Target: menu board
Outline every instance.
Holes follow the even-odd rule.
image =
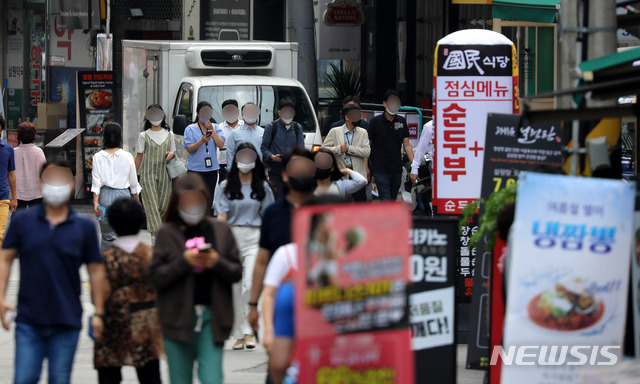
[[[103,145],[103,132],[104,128],[108,123],[116,121],[114,104],[117,99],[116,94],[117,90],[116,77],[115,72],[111,71],[79,71],[77,74],[77,99],[79,114],[77,121],[77,127],[87,127],[83,135],[83,147],[82,156],[83,156],[85,188],[86,193],[90,191],[91,181],[92,159],[93,155],[101,150]]]

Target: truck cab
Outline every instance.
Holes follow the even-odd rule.
[[[236,75],[225,75],[221,76],[185,77],[181,81],[173,107],[170,111],[174,134],[181,136],[185,127],[195,121],[197,104],[202,101],[208,101],[213,107],[213,119],[216,124],[223,121],[221,108],[222,102],[228,99],[237,99],[240,110],[247,102],[253,102],[259,107],[260,115],[257,124],[262,127],[273,121],[278,119],[278,105],[280,100],[284,98],[292,99],[296,105],[296,112],[294,120],[302,126],[306,147],[310,149],[321,144],[321,138],[318,132],[318,125],[314,109],[311,106],[311,102],[301,83],[293,79],[262,76]],[[179,148],[179,156],[184,156]]]
[[[315,111],[303,85],[298,80],[298,45],[294,42],[240,41],[153,41],[123,40],[122,116],[124,135],[124,149],[133,152],[144,121],[144,114],[150,104],[160,104],[166,113],[166,121],[173,130],[177,141],[178,154],[183,160],[186,156],[182,143],[184,128],[194,122],[198,102],[205,100],[210,102],[214,111],[213,118],[217,124],[222,122],[221,105],[225,99],[236,99],[240,107],[249,101],[259,106],[261,113],[258,122],[261,127],[278,118],[277,109],[280,99],[288,97],[296,103],[296,115],[294,120],[302,125],[306,147],[310,149],[320,146],[322,141]]]

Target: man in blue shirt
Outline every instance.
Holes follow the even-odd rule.
[[[15,212],[17,207],[16,176],[15,169],[14,150],[12,146],[0,139],[0,243],[4,238],[5,230],[9,212]],[[0,115],[0,134],[5,128],[5,121],[2,115]]]
[[[304,137],[303,130],[301,125],[293,121],[295,114],[295,103],[290,99],[284,99],[280,101],[278,113],[279,119],[266,125],[261,147],[263,158],[269,169],[269,178],[273,186],[276,190],[276,197],[283,197],[282,166],[283,155],[288,151],[297,146],[304,146]]]
[[[233,130],[226,141],[226,148],[227,164],[232,165],[238,145],[244,142],[249,142],[255,146],[261,161],[263,156],[260,150],[262,143],[264,132],[264,128],[257,125],[258,118],[260,113],[257,105],[251,102],[247,102],[241,109],[244,124],[238,128]]]
[[[9,314],[17,312],[5,299],[12,261],[20,256],[20,277],[15,336],[15,383],[35,383],[39,381],[43,358],[48,358],[49,383],[69,383],[74,356],[80,331],[82,327],[81,282],[79,272],[81,264],[87,264],[90,279],[92,296],[96,312],[91,321],[95,336],[100,338],[104,325],[102,319],[104,315],[104,294],[106,287],[106,273],[99,247],[98,237],[94,221],[75,212],[68,203],[75,186],[74,175],[71,167],[64,159],[44,164],[41,173],[41,185],[44,204],[31,209],[17,212],[13,217],[0,253],[0,315],[4,329],[9,329]]]

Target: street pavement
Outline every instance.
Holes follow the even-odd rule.
[[[233,340],[229,340],[225,345],[224,359],[223,361],[225,384],[261,384],[265,382],[267,366],[267,355],[263,347],[259,346],[254,350],[232,351]],[[87,317],[94,312],[88,288],[88,275],[85,268],[81,267],[82,291],[81,299],[84,310],[83,320],[84,326],[81,333],[74,364],[72,376],[72,383],[84,384],[89,383],[97,383],[97,374],[93,367],[93,342],[88,336],[86,330]],[[15,323],[9,332],[0,328],[0,383],[11,383],[13,378],[15,345],[14,331]],[[458,384],[482,384],[483,372],[466,370],[465,366],[466,356],[466,345],[459,345],[457,362],[458,368]],[[17,300],[19,276],[19,270],[18,259],[13,264],[6,298],[9,303],[15,304]],[[138,383],[135,371],[132,367],[124,367],[123,372],[123,383]],[[74,206],[80,213],[92,216],[92,207],[87,205]],[[161,363],[162,378],[164,383],[169,383],[167,366],[164,359]],[[46,361],[42,371],[40,383],[47,383]],[[150,235],[145,230],[142,234],[143,241],[150,243]]]

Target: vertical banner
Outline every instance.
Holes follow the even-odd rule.
[[[435,161],[434,166],[434,196],[433,203],[439,214],[459,214],[469,204],[480,197],[483,167],[486,116],[489,112],[502,113],[516,113],[519,105],[516,85],[517,69],[515,45],[503,35],[493,31],[473,29],[454,32],[439,41],[435,51],[434,86],[435,91],[434,100]]]
[[[85,183],[85,191],[89,193],[91,184],[92,156],[102,149],[102,135],[104,127],[110,122],[116,121],[115,116],[113,100],[117,100],[116,96],[116,79],[115,72],[106,71],[77,72],[77,99],[79,114],[77,121],[77,128],[86,128],[83,135],[83,151],[82,151],[84,167]]]
[[[22,121],[23,105],[22,99],[23,91],[23,80],[25,73],[24,63],[23,20],[23,16],[19,7],[23,6],[14,0],[8,3],[6,31],[7,35],[6,44],[6,64],[7,72],[5,77],[8,81],[5,95],[7,108],[5,117],[8,129],[16,129],[18,124]]]
[[[561,140],[559,135],[560,123],[521,126],[520,115],[489,113],[487,122],[481,196],[485,201],[492,193],[497,192],[517,182],[519,172],[534,169],[541,166],[561,168],[562,164]],[[473,296],[471,312],[471,327],[469,337],[467,367],[473,369],[487,369],[489,365],[490,344],[489,335],[489,327],[497,329],[497,338],[501,338],[502,330],[503,310],[496,312],[496,310],[488,311],[488,303],[497,304],[493,294],[502,289],[501,285],[495,286],[494,282],[489,279],[494,261],[492,249],[486,249],[483,241],[478,248],[479,257],[477,261],[479,268],[474,277],[473,290],[476,294]],[[489,284],[495,287],[491,293],[492,297],[489,301]],[[489,313],[493,315],[489,326]]]
[[[410,259],[410,277],[411,281],[409,302],[410,325],[412,333],[412,345],[416,363],[416,383],[448,384],[456,382],[456,370],[457,366],[455,336],[455,267],[458,238],[458,225],[457,220],[414,218],[414,227],[412,233],[413,254]]]
[[[408,384],[414,383],[414,368],[407,305],[407,290],[409,275],[408,260],[411,254],[411,248],[406,235],[410,233],[410,214],[401,204],[389,203],[375,206],[347,205],[305,207],[296,212],[293,223],[293,238],[298,245],[299,267],[295,282],[295,316],[297,359],[300,368],[299,383],[370,382]]]
[[[529,173],[523,173],[520,177],[512,235],[513,239],[507,261],[507,302],[502,357],[502,383],[544,384],[577,383],[581,372],[621,362],[624,327],[626,317],[635,194],[635,183],[628,184],[621,181]],[[502,347],[496,347],[492,353],[491,364],[499,364],[497,351]]]

